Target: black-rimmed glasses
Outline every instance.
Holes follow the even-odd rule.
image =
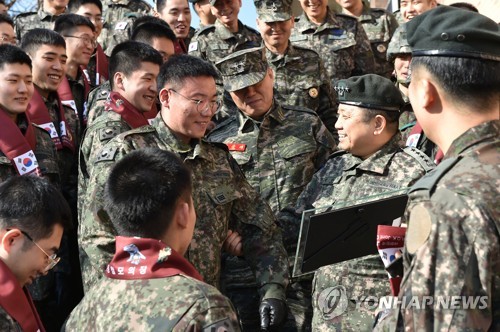
[[[185,96],[179,93],[173,89],[169,89],[168,91],[171,91],[187,100],[192,102],[196,104],[196,110],[201,114],[202,114],[208,110],[213,114],[219,109],[222,103],[220,100],[214,101],[204,100],[192,99]]]

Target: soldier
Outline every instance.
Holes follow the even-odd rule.
[[[0,0],[0,15],[4,15],[2,14],[8,15],[8,11],[9,7],[6,5],[4,0]]]
[[[437,6],[436,0],[400,0],[400,4],[399,8],[403,22],[407,22],[419,15]]]
[[[217,18],[215,24],[199,30],[193,38],[189,47],[189,54],[197,56],[214,64],[221,60],[225,57],[238,50],[261,46],[261,37],[257,31],[249,27],[242,24],[238,17],[239,12],[242,4],[240,0],[210,0],[212,12]]]
[[[102,202],[102,186],[112,165],[130,151],[148,147],[158,147],[180,156],[193,173],[194,201],[198,220],[192,240],[186,256],[200,272],[206,282],[218,288],[221,265],[221,251],[229,226],[243,236],[243,252],[255,272],[261,298],[260,311],[263,327],[267,328],[279,325],[285,309],[285,289],[288,282],[287,259],[282,243],[281,234],[270,208],[251,187],[223,145],[202,140],[211,118],[220,105],[216,92],[215,78],[217,74],[215,68],[201,59],[185,55],[176,55],[163,65],[158,80],[162,110],[149,126],[136,129],[121,134],[111,141],[98,153],[93,161],[92,171],[82,214],[81,244],[96,269],[101,270],[109,259],[115,232],[105,217]]]
[[[258,12],[257,24],[264,42],[267,61],[274,72],[275,80],[274,88],[278,91],[276,98],[283,104],[306,107],[316,112],[331,133],[335,132],[334,126],[336,119],[337,108],[336,97],[321,59],[317,53],[309,49],[292,45],[289,41],[294,22],[291,10],[291,1],[287,0],[282,1],[254,0]]]
[[[151,148],[132,152],[117,163],[111,171],[106,184],[105,205],[114,227],[117,231],[115,256],[107,266],[104,278],[90,290],[68,319],[65,329],[69,331],[78,330],[109,331],[111,325],[114,330],[131,331],[171,330],[196,331],[240,331],[237,318],[230,302],[214,287],[204,283],[198,271],[183,257],[192,238],[196,217],[192,194],[191,172],[174,153]]]
[[[12,177],[0,185],[0,322],[0,331],[45,331],[36,309],[28,292],[25,287],[30,284],[39,276],[45,274],[55,266],[61,259],[57,254],[63,231],[71,227],[71,214],[66,202],[56,187],[46,180],[33,176]]]
[[[274,73],[266,62],[263,47],[237,51],[216,64],[222,75],[225,90],[229,92],[237,108],[232,112],[234,115],[220,123],[207,137],[209,141],[225,143],[250,184],[270,206],[275,214],[288,205],[295,203],[297,197],[316,171],[321,167],[335,147],[333,138],[316,114],[310,110],[302,107],[281,105],[273,96],[273,83]],[[257,313],[258,301],[252,301],[252,295],[257,293],[255,278],[244,257],[240,258],[232,256],[225,259],[225,269],[221,277],[225,292],[236,306],[243,328],[250,331],[259,329],[259,321]],[[287,225],[282,225],[285,230]]]
[[[390,80],[374,74],[340,80],[336,87],[339,97],[339,118],[336,124],[339,135],[339,147],[342,151],[332,154],[323,168],[316,174],[299,197],[296,204],[284,210],[278,217],[279,222],[287,226],[289,231],[285,233],[285,243],[290,249],[296,248],[302,212],[306,210],[316,208],[317,212],[344,207],[348,204],[353,204],[375,200],[374,196],[387,197],[405,192],[409,186],[433,167],[432,162],[416,149],[401,147],[398,129],[398,119],[400,110],[404,103],[399,91]],[[320,331],[365,331],[371,328],[375,313],[364,307],[356,307],[355,302],[350,300],[345,314],[333,319],[323,314],[332,304],[329,300],[321,301],[323,290],[338,286],[345,287],[348,299],[359,297],[388,295],[390,291],[389,282],[382,262],[378,255],[372,255],[317,269],[312,286],[312,302],[313,310],[312,329]]]
[[[212,12],[211,10],[211,6],[209,0],[189,0],[192,4],[193,9],[199,17],[200,21],[199,26],[197,30],[203,29],[204,27],[215,24],[216,18]]]
[[[52,29],[55,21],[61,14],[65,13],[67,4],[69,0],[59,0],[55,1],[51,0],[43,0],[42,5],[37,12],[30,12],[22,13],[16,16],[15,21],[15,28],[16,32],[17,40],[21,40],[25,32],[35,28],[39,28]]]
[[[12,19],[9,15],[5,14],[0,14],[0,45],[3,44],[9,44],[16,45],[17,41],[16,36],[14,30],[14,24]]]
[[[375,74],[390,78],[392,71],[392,67],[386,58],[386,53],[389,42],[399,24],[394,16],[386,10],[379,8],[371,8],[368,2],[361,0],[336,0],[343,9],[343,13],[356,17],[363,27],[371,44],[372,49],[375,61]]]
[[[100,150],[109,140],[121,133],[141,126],[148,125],[148,119],[145,114],[153,110],[156,116],[156,107],[155,103],[157,96],[156,80],[162,63],[161,55],[149,45],[133,41],[127,41],[114,48],[110,61],[111,91],[104,109],[88,128],[83,139],[80,151],[79,180],[79,196],[84,198],[91,171],[89,161],[96,151]]]
[[[191,14],[187,0],[158,0],[156,3],[156,9],[155,16],[159,17],[167,23],[175,34],[177,39],[175,43],[175,54],[187,54],[190,41],[196,31],[190,27],[191,21]]]
[[[98,41],[103,28],[104,20],[102,14],[102,4],[100,0],[70,0],[68,6],[68,12],[83,16],[89,19],[94,24],[95,30],[95,37]],[[84,71],[89,78],[91,87],[97,86],[108,80],[108,59],[104,52],[100,43],[97,43],[96,47]]]
[[[49,178],[54,184],[58,184],[59,178],[59,173],[55,148],[48,133],[42,128],[30,122],[29,116],[25,113],[33,94],[34,89],[32,81],[31,60],[27,54],[17,47],[10,45],[0,45],[0,102],[0,183],[13,176],[33,173]]]
[[[440,165],[411,188],[408,212],[408,227],[403,255],[405,269],[397,309],[380,322],[380,328],[387,327],[394,330],[397,326],[406,330],[440,330],[495,331],[500,330],[500,286],[498,279],[500,268],[500,207],[498,203],[500,171],[499,167],[500,131],[499,111],[500,107],[500,31],[497,23],[480,14],[451,7],[440,6],[413,19],[407,23],[408,42],[412,49],[412,81],[409,89],[410,97],[417,119],[429,137],[446,154]],[[434,300],[456,298],[460,299],[457,305],[426,305],[425,298]],[[472,307],[463,301],[476,301]],[[415,303],[424,305],[417,308]]]
[[[295,24],[290,41],[295,45],[307,47],[316,51],[322,58],[326,66],[327,71],[333,84],[338,80],[352,76],[373,73],[375,69],[375,63],[369,40],[361,24],[354,18],[350,16],[341,14],[335,14],[333,10],[328,7],[327,0],[319,0],[314,2],[307,0],[299,0],[304,12],[302,15],[295,19]]]

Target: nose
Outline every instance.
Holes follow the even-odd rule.
[[[28,88],[26,82],[24,80],[20,80],[20,82],[18,86],[18,92],[27,92],[28,90]]]
[[[343,128],[342,119],[341,121],[341,117],[342,116],[338,115],[337,120],[335,123],[335,128],[338,130]]]

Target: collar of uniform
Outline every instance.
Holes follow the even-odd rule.
[[[492,141],[497,140],[500,135],[500,120],[495,120],[486,122],[479,125],[471,128],[462,134],[452,142],[444,158],[445,159],[455,157],[465,153],[479,144],[484,141]]]
[[[364,1],[363,2],[363,9],[361,15],[357,18],[359,22],[375,21],[371,13],[371,10],[368,4]]]
[[[274,65],[272,66],[278,67],[284,64],[284,60],[286,56],[286,52],[284,55],[280,54],[276,54],[272,52],[266,47],[265,54],[266,52],[266,58],[268,62],[269,63]]]
[[[271,118],[275,119],[278,123],[283,124],[285,119],[285,115],[283,110],[281,106],[277,101],[275,97],[273,100],[273,104],[270,110],[267,114],[266,116],[268,116]],[[276,91],[274,91],[275,96],[276,95]]]
[[[393,157],[395,153],[401,150],[401,135],[397,133],[380,149],[367,159],[363,160],[357,157],[351,155],[351,162],[346,163],[343,171],[347,171],[354,167],[361,170],[379,174],[384,174],[386,170],[388,164]]]
[[[215,25],[215,29],[216,33],[221,39],[226,40],[231,38],[235,38],[235,34],[230,31],[218,20],[217,19],[214,25]],[[244,26],[240,20],[238,20],[238,32],[240,32],[243,30]]]
[[[236,115],[235,116],[239,124],[238,132],[241,134],[253,132],[257,132],[259,129],[260,122],[257,121],[248,116],[244,113],[242,111],[238,110]]]
[[[38,10],[38,15],[42,21],[48,17],[51,19],[53,17],[57,17],[56,15],[52,15],[52,14],[43,10],[43,8],[42,8]]]
[[[293,45],[290,41],[287,49],[285,53],[285,63],[287,63],[293,61],[302,59],[302,57],[301,55]]]
[[[320,25],[319,26],[310,21],[306,14],[302,13],[298,21],[295,26],[296,30],[302,33],[308,30],[312,30],[315,32],[319,32],[326,29],[337,28],[341,28],[336,18],[335,12],[328,7],[327,10],[327,14],[325,18],[325,22]]]

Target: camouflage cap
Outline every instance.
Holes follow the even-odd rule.
[[[473,12],[457,8],[446,6],[439,6],[414,18],[407,23],[407,36],[409,44],[412,49],[412,56],[440,56],[474,58],[497,61],[500,61],[500,30],[497,23],[483,15]]]
[[[209,1],[210,5],[214,6],[217,0],[211,0]]]
[[[397,28],[392,37],[388,45],[387,52],[387,61],[393,61],[398,54],[411,54],[412,51],[407,39],[406,24],[403,24]]]
[[[292,0],[254,0],[255,7],[256,7],[259,20],[267,23],[272,22],[276,22],[285,21],[289,20],[292,16]]]
[[[345,104],[367,108],[388,111],[399,111],[405,104],[400,91],[390,80],[381,76],[373,74],[368,74],[361,76],[354,76],[347,79],[340,80],[335,87],[338,95],[338,100],[340,104]]]
[[[225,90],[230,92],[242,89],[255,84],[263,80],[267,72],[268,66],[263,47],[257,47],[238,51],[226,57],[215,64],[217,68],[221,73]]]

